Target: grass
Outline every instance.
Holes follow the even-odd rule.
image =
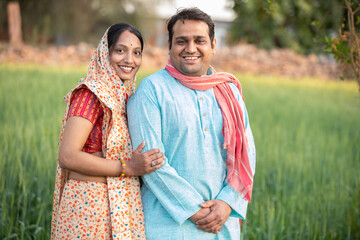
[[[315,81],[311,79],[293,80],[264,76],[237,75],[241,80],[257,148],[257,166],[254,186],[253,199],[248,209],[247,220],[242,223],[242,239],[360,239],[360,128],[359,123],[360,111],[360,96],[354,82],[335,82]],[[61,69],[32,66],[7,66],[0,66],[0,202],[0,239],[49,239],[50,225],[58,139],[61,121],[64,110],[63,96],[69,91],[86,72],[86,68]],[[138,75],[139,80],[149,73],[143,72]]]
[[[248,219],[244,225],[243,239],[360,239],[360,210],[359,206],[360,198],[360,179],[359,175],[360,163],[360,150],[359,146],[360,134],[359,118],[360,114],[360,97],[355,84],[338,82],[288,81],[262,78],[257,81],[244,78],[244,89],[257,148],[257,168],[255,179],[253,202],[249,207]]]

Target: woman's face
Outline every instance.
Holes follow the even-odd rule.
[[[141,43],[137,36],[130,32],[127,30],[121,33],[116,43],[111,47],[110,54],[110,63],[113,67],[117,73],[121,80],[125,81],[134,79],[137,72],[138,71],[142,61]]]

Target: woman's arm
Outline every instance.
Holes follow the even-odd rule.
[[[115,161],[93,155],[82,151],[83,147],[93,128],[92,122],[82,117],[74,116],[68,119],[65,128],[62,141],[59,147],[59,166],[82,174],[93,176],[120,176],[121,172],[121,161]],[[143,153],[139,153],[145,145],[145,143],[137,148],[134,152],[131,160],[126,162],[126,170],[125,172],[126,176],[139,176],[151,172],[160,168],[164,163],[164,156],[159,149],[153,149]],[[151,161],[155,161],[156,166],[152,166]]]

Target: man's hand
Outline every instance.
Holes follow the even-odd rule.
[[[210,208],[202,207],[199,211],[190,217],[190,220],[194,223],[196,224],[197,221],[206,217],[210,212]]]
[[[211,213],[199,220],[195,221],[196,227],[204,231],[213,233],[217,234],[221,231],[221,227],[224,225],[228,218],[232,210],[230,206],[222,200],[218,200],[214,199],[216,200],[211,200],[204,203],[200,205],[202,208],[199,212],[203,209],[209,209],[210,207]]]

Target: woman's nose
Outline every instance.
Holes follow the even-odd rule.
[[[125,59],[124,59],[126,63],[133,63],[133,57],[131,53],[132,52],[127,52],[125,55]]]

